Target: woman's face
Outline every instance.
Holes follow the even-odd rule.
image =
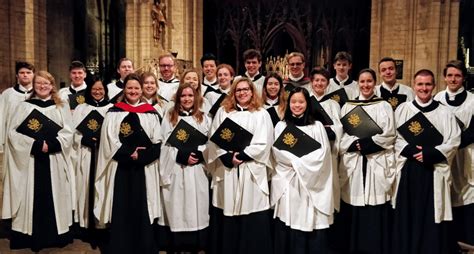
[[[41,99],[47,99],[51,94],[53,87],[52,83],[47,79],[39,76],[36,76],[34,80],[34,89],[37,97]]]
[[[303,94],[304,93],[298,92],[292,95],[290,99],[290,109],[293,115],[297,117],[303,115],[307,107],[307,102]]]
[[[247,81],[241,81],[236,85],[235,92],[235,97],[237,102],[241,107],[245,107],[248,106],[251,100],[253,95],[250,85]]]
[[[312,85],[313,92],[318,96],[323,96],[328,85],[328,81],[325,76],[324,76],[320,74],[315,74],[313,78]]]
[[[270,77],[267,82],[266,87],[266,92],[268,97],[272,99],[278,98],[277,97],[280,90],[280,85],[279,81],[275,78],[274,77]]]
[[[184,88],[180,97],[180,104],[181,108],[187,111],[189,111],[192,107],[193,109],[194,101],[194,90],[188,87],[186,88]]]
[[[218,80],[219,86],[221,89],[225,90],[229,88],[231,84],[233,77],[228,69],[224,67],[225,68],[220,68],[217,73]]]
[[[140,83],[136,80],[129,80],[125,85],[124,92],[126,100],[131,104],[133,104],[137,103],[140,99],[142,95],[142,89]]]
[[[105,95],[105,91],[104,86],[101,81],[98,81],[94,83],[91,89],[91,94],[92,98],[96,101],[99,101],[103,99]]]
[[[143,82],[143,95],[148,99],[149,99],[156,95],[158,89],[157,88],[157,84],[155,79],[153,76],[149,76],[145,78]]]
[[[371,73],[367,72],[364,72],[359,75],[359,77],[358,81],[360,93],[364,98],[369,99],[374,94],[375,82],[373,77]]]
[[[195,72],[189,72],[185,75],[184,79],[184,83],[188,83],[196,90],[198,90],[199,82],[199,75]]]

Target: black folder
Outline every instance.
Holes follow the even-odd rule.
[[[359,138],[363,138],[370,137],[383,132],[383,131],[364,109],[358,105],[341,118],[341,122],[343,126],[344,131],[350,135],[355,136]]]
[[[122,143],[126,143],[131,146],[142,147],[150,147],[153,145],[150,139],[143,129],[139,123],[138,117],[135,113],[136,120],[129,116],[131,116],[135,114],[130,114],[126,117],[125,117],[120,126],[119,139]]]
[[[91,138],[98,138],[100,135],[100,133],[104,118],[97,110],[92,110],[81,122],[76,128],[79,132],[81,132],[83,136]]]
[[[85,96],[84,98],[85,91],[82,91],[75,94],[72,94],[68,95],[69,101],[69,103],[70,109],[74,109],[79,105],[85,103]]]
[[[419,112],[399,127],[397,129],[398,131],[408,143],[413,145],[428,146],[435,146],[440,145],[443,141],[443,136],[424,115],[422,112]]]
[[[167,143],[179,150],[194,151],[199,145],[203,145],[208,141],[208,137],[192,126],[184,120],[180,120],[168,138]]]
[[[288,98],[289,93],[292,91],[296,88],[293,84],[289,83],[286,83],[284,87],[284,91],[287,95]]]
[[[332,120],[324,109],[314,96],[312,96],[311,99],[312,108],[312,112],[311,113],[316,120],[321,122],[324,125],[332,125],[334,124]]]
[[[281,120],[276,110],[276,107],[274,106],[267,108],[267,111],[269,114],[271,118],[273,125],[273,126],[277,126],[275,125]]]
[[[290,152],[298,157],[301,157],[318,149],[321,148],[321,144],[311,137],[309,136],[293,124],[286,125],[287,126],[276,140],[273,146],[280,150],[285,150]]]
[[[340,107],[341,107],[348,101],[348,97],[346,93],[344,88],[342,88],[325,95],[322,99],[321,102],[327,100],[327,99],[331,99],[339,103]]]
[[[382,98],[386,101],[391,105],[393,110],[395,110],[399,105],[407,100],[407,95],[403,94],[392,94],[394,95],[384,96],[382,94]]]
[[[16,129],[17,132],[23,134],[32,138],[36,140],[42,140],[53,139],[57,137],[59,132],[62,128],[62,127],[36,109],[33,110],[20,125]]]
[[[253,139],[253,134],[246,130],[242,127],[233,121],[229,118],[226,118],[221,124],[215,132],[210,139],[213,142],[221,148],[227,151],[239,152],[244,150],[250,144],[252,137]]]
[[[212,116],[210,117],[214,117],[221,105],[222,101],[226,98],[227,94],[223,93],[225,94],[222,94],[214,104],[209,111],[209,114]]]

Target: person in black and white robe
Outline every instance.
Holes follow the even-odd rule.
[[[434,74],[430,70],[422,69],[415,74],[413,86],[416,96],[412,102],[407,102],[400,105],[395,112],[397,128],[407,122],[420,111],[441,135],[441,143],[435,146],[421,146],[407,142],[403,136],[399,134],[395,144],[397,168],[396,175],[397,182],[395,186],[393,204],[395,208],[393,221],[394,225],[392,249],[393,253],[452,253],[455,244],[449,235],[450,222],[453,218],[451,203],[451,166],[461,139],[461,131],[454,116],[447,107],[432,99],[432,93],[435,86]],[[436,137],[428,137],[432,139]]]
[[[33,91],[30,98],[16,107],[15,116],[12,120],[7,143],[8,148],[6,153],[7,163],[5,170],[2,219],[12,218],[12,232],[10,240],[10,249],[30,248],[36,252],[44,248],[63,247],[73,241],[69,229],[73,222],[72,213],[75,207],[75,185],[74,174],[70,161],[73,133],[70,125],[71,117],[68,105],[62,102],[56,93],[54,76],[45,71],[38,71],[35,75],[33,82]],[[56,123],[60,128],[56,135],[46,135],[42,139],[36,139],[16,131],[18,127],[23,124],[33,110],[37,110],[52,121],[53,125],[46,125],[33,118],[28,121],[28,128],[37,131],[54,131],[54,129],[40,130],[42,128],[53,128]]]
[[[172,101],[180,83],[180,81],[176,78],[175,74],[176,70],[176,60],[174,56],[170,54],[164,54],[159,56],[159,66],[160,76],[158,84],[159,86],[159,92],[158,90],[159,95],[169,102]]]
[[[210,132],[211,137],[225,119],[229,118],[253,135],[249,145],[242,151],[227,151],[219,147],[213,142],[209,142],[208,147],[207,160],[209,169],[212,175],[212,182],[211,187],[213,191],[211,214],[211,239],[210,253],[272,253],[272,247],[270,227],[270,215],[269,190],[267,174],[267,168],[270,168],[270,152],[273,141],[273,131],[271,120],[266,110],[262,108],[260,99],[252,82],[247,78],[235,79],[229,95],[224,101],[213,120]]]
[[[110,102],[112,103],[116,103],[119,97],[122,96],[123,92],[124,84],[124,80],[129,74],[134,73],[134,66],[132,60],[128,58],[121,58],[118,63],[117,68],[117,72],[119,75],[119,80],[116,81],[108,84],[107,86],[108,90],[108,97]]]
[[[400,83],[398,83],[396,78],[397,76],[396,64],[394,59],[389,57],[383,57],[379,62],[379,74],[383,82],[376,87],[376,96],[380,97],[391,104],[391,105],[394,110],[402,103],[406,101],[411,101],[414,99],[414,95],[413,91],[410,87]]]
[[[142,98],[142,85],[139,75],[131,74],[125,78],[124,95],[106,114],[102,128],[99,150],[95,185],[96,189],[96,196],[94,214],[98,220],[99,226],[110,225],[110,240],[106,253],[156,253],[157,249],[154,236],[154,223],[162,214],[159,171],[159,162],[161,139],[161,131],[159,117],[155,109]]]
[[[265,108],[269,113],[271,117],[274,127],[279,121],[283,119],[284,114],[286,106],[286,95],[282,78],[278,74],[273,72],[268,74],[265,78],[262,95],[262,102]]]

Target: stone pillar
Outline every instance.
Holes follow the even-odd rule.
[[[377,70],[379,60],[383,57],[388,56],[398,60],[403,60],[403,83],[411,86],[412,78],[416,71],[423,68],[431,69],[435,74],[439,91],[445,87],[442,76],[442,71],[446,63],[457,56],[457,51],[459,20],[459,0],[405,0],[395,1],[373,0],[372,5],[371,24],[370,67]]]
[[[164,13],[166,17],[166,24],[158,42],[153,39],[153,21],[151,13],[154,2],[153,0],[127,0],[126,13],[126,56],[134,60],[136,69],[140,70],[148,68],[151,61],[166,52],[178,52],[177,58],[187,62],[192,62],[192,66],[199,66],[199,60],[202,55],[203,43],[202,32],[203,34],[203,21],[202,17],[203,9],[203,5],[202,1],[196,0],[161,0],[166,6]]]
[[[46,28],[46,0],[2,0],[0,3],[0,29],[4,37],[0,42],[0,90],[7,88],[16,82],[14,67],[15,67],[15,61],[21,60],[33,63],[37,69],[46,69],[47,65],[47,60],[46,47],[47,43]]]

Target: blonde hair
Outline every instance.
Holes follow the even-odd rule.
[[[142,87],[143,87],[146,78],[151,77],[154,79],[157,89],[155,93],[151,98],[152,104],[157,104],[161,106],[163,106],[163,102],[162,101],[158,95],[159,87],[159,83],[157,78],[155,74],[151,72],[144,72],[140,75],[141,83],[143,84]],[[143,93],[143,97],[145,97],[144,95],[144,91]]]
[[[52,85],[52,89],[50,93],[51,97],[54,102],[56,106],[60,107],[63,106],[63,102],[60,98],[58,94],[54,77],[48,72],[43,70],[39,70],[41,71],[36,72],[34,77],[33,80],[33,88],[37,77],[41,77],[48,80],[51,84]],[[32,93],[29,98],[34,98],[36,95],[36,91],[37,90],[33,89]]]
[[[248,111],[252,112],[257,110],[262,107],[261,97],[257,94],[256,88],[252,81],[248,78],[246,77],[242,77],[237,79],[232,83],[232,85],[229,94],[223,101],[221,104],[226,112],[229,112],[235,110],[237,106],[237,102],[235,98],[235,91],[238,84],[242,82],[247,82],[252,92],[252,97],[249,103],[248,107]]]

